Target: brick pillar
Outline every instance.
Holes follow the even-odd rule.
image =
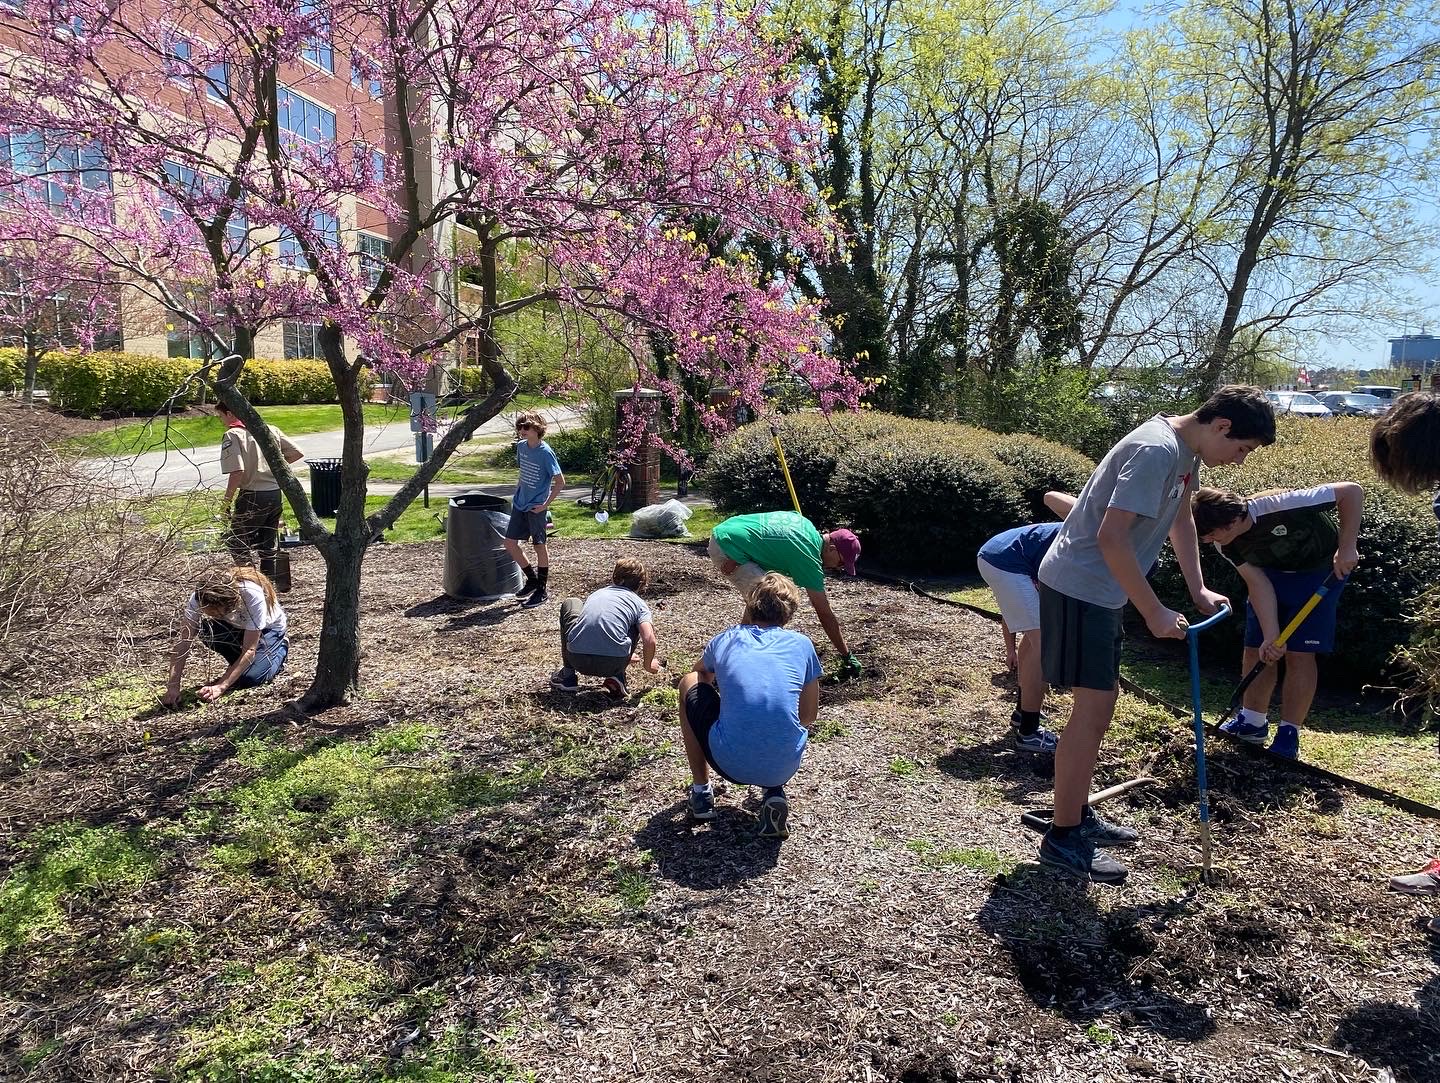
[[[638,390],[626,389],[615,393],[617,430],[624,421],[624,415],[630,407],[631,400],[635,399],[640,408],[652,408],[642,441],[635,457],[630,464],[631,487],[629,497],[618,510],[631,511],[659,502],[660,462],[661,454],[655,440],[658,424],[658,407],[663,394],[656,390],[643,388]]]

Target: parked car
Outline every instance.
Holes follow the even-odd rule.
[[[1402,389],[1398,387],[1389,385],[1359,385],[1352,388],[1352,393],[1371,395],[1380,399],[1392,406],[1395,401],[1402,393]]]
[[[1304,392],[1284,391],[1266,391],[1266,396],[1271,402],[1276,413],[1280,413],[1306,417],[1327,418],[1332,416],[1331,411],[1314,396]]]
[[[1389,403],[1373,395],[1349,392],[1326,392],[1316,396],[1321,403],[1331,410],[1332,414],[1350,416],[1378,416],[1387,412],[1390,407]]]

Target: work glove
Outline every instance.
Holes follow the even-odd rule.
[[[862,664],[853,652],[846,655],[842,661],[837,672],[837,679],[844,680],[862,676]]]

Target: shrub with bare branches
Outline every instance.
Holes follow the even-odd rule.
[[[137,631],[151,632],[158,601],[172,604],[178,585],[189,580],[175,529],[147,522],[138,510],[140,503],[25,435],[0,426],[0,715],[62,688],[66,679],[82,679],[137,659]]]

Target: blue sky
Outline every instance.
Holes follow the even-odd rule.
[[[1347,328],[1314,328],[1312,341],[1306,347],[1306,358],[1312,367],[1328,366],[1371,368],[1388,368],[1390,352],[1389,338],[1424,333],[1440,336],[1440,276],[1433,272],[1426,276],[1412,276],[1395,281],[1388,292],[1392,307],[1399,307],[1408,299],[1414,302],[1415,313],[1399,324],[1369,322]],[[1157,6],[1138,0],[1115,0],[1114,8],[1102,19],[1102,25],[1121,31],[1154,19]],[[1422,216],[1432,222],[1440,222],[1440,206],[1419,191],[1412,195],[1416,203],[1425,208]]]

